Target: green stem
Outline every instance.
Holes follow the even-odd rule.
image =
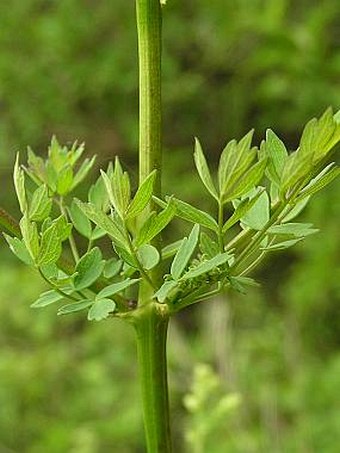
[[[163,305],[152,302],[141,308],[135,318],[135,327],[137,342],[137,352],[142,396],[143,408],[143,415],[147,447],[148,453],[171,453],[171,447],[167,375],[166,351],[167,331],[169,319],[166,305]]]
[[[79,255],[78,251],[72,232],[71,232],[68,239],[72,253],[75,262],[76,264],[79,260]],[[66,220],[68,220],[68,215],[65,208],[64,204],[64,200],[63,197],[60,197],[59,202],[60,210],[61,214],[65,217]]]
[[[154,195],[160,196],[161,186],[161,29],[161,6],[159,0],[136,0],[137,25],[138,35],[139,71],[139,175],[141,183],[155,168],[157,171],[155,186]]]
[[[166,357],[166,344],[168,320],[169,320],[168,307],[152,301],[154,290],[150,284],[151,280],[157,287],[161,282],[160,268],[156,268],[150,272],[151,278],[142,274],[144,278],[140,286],[138,301],[138,308],[134,317],[137,336],[137,347],[143,405],[144,423],[148,453],[171,453],[171,448]],[[136,0],[136,14],[138,37],[139,71],[139,178],[141,183],[153,170],[157,170],[153,193],[154,196],[161,197],[161,160],[162,155],[161,118],[161,45],[162,23],[160,0]],[[151,201],[139,221],[143,221],[153,208],[153,202]],[[156,240],[153,245],[159,245]]]

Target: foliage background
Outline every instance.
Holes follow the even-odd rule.
[[[178,450],[183,452],[242,453],[278,452],[337,453],[340,442],[340,410],[337,402],[340,371],[339,284],[339,187],[336,182],[316,199],[303,215],[322,229],[319,234],[290,252],[273,256],[255,275],[264,286],[245,297],[232,295],[185,311],[171,325],[169,352],[172,416]],[[196,203],[208,203],[200,191],[192,162],[192,137],[198,134],[214,163],[225,142],[255,127],[257,143],[269,125],[293,148],[304,123],[314,115],[318,115],[329,105],[340,107],[340,6],[337,0],[299,0],[216,0],[212,3],[204,0],[169,0],[164,12],[164,89],[165,191]],[[89,154],[98,153],[98,165],[104,166],[117,153],[128,169],[136,175],[137,139],[137,101],[136,40],[133,2],[77,0],[12,0],[11,7],[0,2],[0,167],[2,186],[0,205],[17,214],[10,173],[15,153],[29,145],[42,154],[53,132],[62,141],[85,140]],[[16,262],[1,239],[0,248],[0,452],[58,453],[63,452],[99,453],[115,451],[125,453],[144,451],[135,354],[132,332],[117,322],[89,323],[80,317],[57,319],[53,308],[37,312],[29,309],[29,304],[44,287],[37,276]],[[180,234],[183,224],[175,224],[173,235]]]

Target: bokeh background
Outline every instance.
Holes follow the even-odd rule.
[[[340,354],[339,183],[334,183],[313,201],[301,218],[309,218],[322,232],[288,252],[273,255],[254,276],[263,286],[242,297],[234,294],[186,310],[170,325],[169,358],[172,416],[176,450],[188,453],[338,453],[340,442]],[[257,144],[270,126],[294,149],[305,122],[331,105],[340,108],[340,5],[338,0],[185,0],[169,0],[164,12],[164,111],[165,191],[206,206],[209,202],[193,170],[192,153],[193,136],[199,136],[213,166],[225,142],[255,127]],[[15,0],[0,3],[0,205],[18,215],[11,175],[15,153],[29,146],[42,155],[53,133],[63,142],[86,141],[88,154],[98,153],[98,166],[106,166],[111,157],[118,154],[127,169],[136,176],[137,144],[137,58],[133,0]],[[35,274],[18,263],[0,239],[0,453],[40,453],[135,453],[144,451],[144,445],[133,333],[118,322],[88,323],[82,315],[59,319],[53,307],[37,312],[28,306],[45,287]],[[172,234],[179,235],[185,226],[177,223]]]

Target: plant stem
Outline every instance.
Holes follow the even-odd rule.
[[[79,254],[77,248],[72,232],[71,232],[68,238],[71,250],[75,263],[76,264],[79,260]],[[64,200],[62,196],[61,196],[59,200],[59,205],[61,214],[64,216],[67,221],[68,221],[68,215],[65,208],[64,204]]]
[[[148,453],[171,453],[171,447],[166,356],[166,348],[167,330],[169,319],[168,306],[156,303],[153,299],[154,290],[146,277],[142,274],[145,280],[141,282],[138,299],[138,308],[134,317],[134,324],[137,336],[137,348],[140,378],[142,393],[144,423],[147,447]],[[161,144],[161,36],[162,30],[161,5],[160,0],[136,0],[136,14],[138,37],[139,71],[139,178],[141,183],[153,170],[157,170],[153,193],[157,197],[161,197],[161,157],[162,153]],[[150,279],[157,287],[161,282],[160,270],[156,267],[150,274]],[[152,200],[142,215],[141,222],[148,215],[153,208]],[[156,238],[155,246],[159,245]]]
[[[137,339],[137,348],[139,371],[141,385],[143,408],[143,414],[147,447],[148,453],[171,453],[171,447],[167,375],[166,351],[167,331],[169,318],[166,305],[156,304],[153,301],[139,309],[134,322]]]
[[[155,168],[157,171],[154,194],[159,197],[161,189],[161,74],[161,34],[162,30],[161,25],[161,6],[159,0],[136,0],[137,25],[138,35],[139,71],[139,175],[141,183]]]

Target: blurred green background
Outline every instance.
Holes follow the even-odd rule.
[[[321,229],[320,233],[288,253],[273,255],[254,276],[264,285],[246,296],[232,295],[186,310],[171,324],[169,343],[169,358],[172,417],[176,450],[187,453],[339,453],[340,440],[339,384],[340,380],[340,343],[339,185],[335,183],[319,195],[303,215]],[[293,149],[305,122],[331,104],[336,110],[340,105],[340,5],[338,0],[232,0],[169,0],[164,12],[164,94],[165,192],[178,194],[188,201],[207,204],[192,166],[192,136],[199,136],[213,163],[227,140],[240,137],[251,128],[256,127],[255,142],[263,137],[266,127],[272,127]],[[136,38],[133,0],[13,0],[0,3],[0,166],[1,178],[0,205],[18,214],[11,177],[14,155],[30,144],[35,151],[43,154],[53,133],[62,141],[85,140],[89,154],[98,153],[98,166],[104,166],[117,153],[127,168],[136,175],[137,143],[137,103]],[[35,274],[17,262],[0,239],[0,453],[60,453],[144,452],[144,445],[133,333],[118,322],[88,323],[82,315],[59,319],[52,308],[34,312],[28,306],[45,287]],[[176,224],[173,233],[179,235],[182,224]]]

